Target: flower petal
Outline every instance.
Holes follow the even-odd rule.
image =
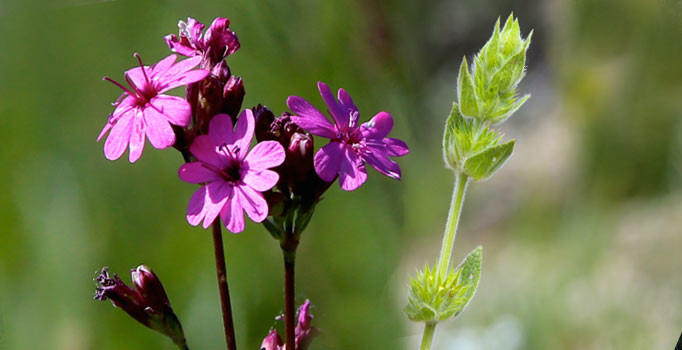
[[[270,170],[247,170],[242,179],[243,182],[257,191],[262,192],[266,191],[270,189],[276,185],[279,179],[279,176],[277,172]]]
[[[210,121],[209,126],[208,135],[215,146],[221,146],[227,144],[232,144],[235,138],[234,135],[232,120],[230,116],[226,114],[216,114]]]
[[[175,142],[175,134],[168,121],[164,115],[159,113],[152,107],[149,107],[144,110],[144,130],[152,146],[158,149],[163,149],[173,145]]]
[[[336,136],[336,132],[334,126],[325,117],[322,113],[303,98],[296,96],[290,96],[287,100],[287,105],[289,108],[295,115],[290,118],[303,129],[315,135],[328,138],[332,138]]]
[[[249,150],[250,145],[254,135],[255,120],[252,111],[249,109],[245,109],[240,115],[237,120],[234,132],[234,140],[233,144],[238,147],[238,157],[241,161],[245,158]]]
[[[227,202],[234,200],[234,190],[231,184],[224,181],[215,181],[206,185],[206,195],[204,207],[205,217],[204,216],[203,227],[204,229],[208,228],[215,220]]]
[[[132,163],[136,162],[139,159],[143,152],[145,141],[145,131],[143,117],[140,110],[135,117],[132,122],[132,128],[130,136],[129,145],[129,161]]]
[[[322,82],[318,82],[318,89],[329,110],[329,111],[337,126],[337,128],[342,129],[342,130],[348,127],[349,123],[348,113],[347,113],[346,109],[341,107],[336,100],[330,89],[326,84]]]
[[[339,170],[339,182],[342,189],[348,191],[352,191],[360,187],[367,179],[367,175],[365,167],[361,160],[353,150],[345,149],[344,155],[345,159],[341,162]]]
[[[226,228],[233,233],[239,233],[243,231],[245,226],[243,210],[239,201],[235,197],[239,195],[233,194],[233,198],[229,201],[226,204],[220,212],[220,216],[223,221]],[[234,189],[232,193],[236,192]]]
[[[399,165],[394,161],[389,158],[386,149],[374,148],[370,148],[370,151],[363,154],[362,158],[379,172],[391,178],[400,179],[401,175],[401,171]]]
[[[225,162],[222,155],[217,153],[215,144],[214,144],[209,136],[205,135],[198,135],[193,141],[190,147],[190,152],[200,161],[219,168],[223,166]]]
[[[206,198],[207,186],[201,186],[198,190],[194,192],[188,204],[187,215],[187,220],[189,224],[193,226],[197,226],[201,222],[205,215],[205,211],[204,210]]]
[[[164,71],[163,72],[159,71],[158,82],[164,82],[170,80],[179,75],[193,69],[195,67],[201,62],[202,58],[201,56],[195,56],[190,58],[182,60],[176,63]],[[168,57],[175,56],[177,55],[171,55]]]
[[[179,168],[178,173],[180,179],[186,182],[195,184],[199,184],[209,182],[222,180],[221,176],[215,172],[209,169],[200,162],[192,162],[184,164]]]
[[[359,111],[349,94],[345,90],[341,88],[338,92],[337,96],[341,106],[347,112],[345,112],[349,117],[349,127],[356,127],[359,116]]]
[[[239,200],[242,207],[252,221],[259,223],[266,219],[268,212],[268,207],[266,201],[261,193],[248,186],[239,186],[234,189],[239,195]]]
[[[121,157],[128,145],[130,138],[135,111],[131,110],[121,115],[121,116],[115,124],[111,127],[111,131],[104,145],[104,153],[106,158],[110,160],[115,160]]]
[[[393,125],[393,119],[389,113],[383,111],[378,113],[369,121],[361,125],[361,131],[363,136],[367,138],[375,138],[382,139],[386,137],[392,129]]]
[[[261,170],[275,167],[281,165],[285,160],[286,155],[283,146],[276,141],[264,141],[255,145],[245,158],[244,161],[250,169]]]
[[[345,147],[339,142],[332,141],[320,149],[314,156],[314,166],[317,173],[321,179],[327,182],[333,181],[339,172],[340,166],[341,163],[347,161],[344,157],[344,151]]]
[[[198,69],[196,70],[192,70],[175,76],[169,77],[159,89],[159,93],[162,93],[171,89],[181,86],[186,85],[202,80],[207,77],[211,73],[207,70]]]
[[[171,67],[172,67],[177,58],[177,55],[169,55],[155,64],[150,67],[152,77],[153,76],[159,76],[164,73]],[[149,70],[146,74],[150,74]]]
[[[400,139],[392,138],[384,138],[383,142],[386,146],[388,155],[391,156],[404,156],[409,153],[409,149],[406,143]]]
[[[148,109],[153,109],[156,113],[160,114],[172,124],[184,127],[188,125],[191,119],[191,106],[184,98],[168,95],[159,95],[151,99],[151,100],[147,106]]]

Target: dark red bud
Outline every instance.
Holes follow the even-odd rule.
[[[255,132],[256,140],[259,142],[271,140],[278,140],[278,136],[274,135],[271,131],[271,125],[275,119],[275,117],[271,110],[264,106],[259,104],[255,107],[252,110],[255,120]]]
[[[223,107],[222,112],[227,114],[231,116],[234,120],[238,115],[241,109],[245,94],[245,90],[242,78],[240,77],[231,76],[225,84],[223,90]]]

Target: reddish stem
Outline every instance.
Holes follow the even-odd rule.
[[[235,334],[234,329],[229,291],[227,280],[226,267],[221,228],[220,218],[216,218],[212,225],[212,229],[214,246],[218,284],[219,288],[225,335],[227,347],[228,350],[236,350]]]

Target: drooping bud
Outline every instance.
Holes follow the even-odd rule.
[[[520,98],[517,89],[518,84],[525,75],[525,68],[526,52],[529,46],[532,35],[532,30],[526,39],[521,38],[518,20],[511,14],[501,31],[499,17],[496,23],[491,37],[475,57],[471,73],[465,57],[462,62],[458,79],[458,94],[459,108],[462,115],[467,118],[475,118],[494,124],[501,123],[522,106],[530,96],[526,95]]]
[[[140,323],[171,338],[174,343],[183,349],[187,347],[183,331],[180,323],[173,311],[164,288],[157,276],[147,266],[141,265],[131,271],[134,289],[123,283],[116,274],[110,275],[106,266],[95,280],[100,284],[96,289],[94,299],[104,301],[108,299],[117,307],[122,309]]]
[[[479,246],[472,251],[456,269],[450,271],[448,275],[442,277],[435,267],[431,268],[427,265],[424,270],[418,272],[411,280],[407,304],[405,312],[411,321],[435,323],[448,319],[457,317],[466,307],[473,297],[476,291],[480,277],[482,257],[482,247]]]

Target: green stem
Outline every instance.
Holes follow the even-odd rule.
[[[459,220],[467,186],[469,180],[469,176],[461,172],[457,172],[452,196],[448,218],[442,244],[438,267],[439,277],[444,278],[447,274],[449,270],[451,257],[452,252]]]
[[[430,350],[436,327],[437,323],[433,322],[426,322],[425,325],[424,332],[422,338],[420,349],[423,350]]]

